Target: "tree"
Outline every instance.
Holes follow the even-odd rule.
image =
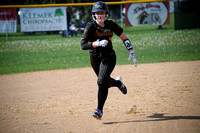
[[[64,14],[60,8],[58,8],[59,9],[56,9],[54,17],[55,16],[64,16]]]

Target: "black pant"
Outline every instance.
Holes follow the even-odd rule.
[[[96,57],[90,56],[91,66],[92,64],[93,69],[98,77],[97,81],[98,87],[98,107],[96,107],[102,111],[103,111],[103,107],[105,102],[107,98],[108,92],[108,88],[116,86],[117,87],[119,87],[121,84],[121,82],[117,81],[110,77],[110,75],[112,72],[116,64],[116,56],[114,52],[113,52],[108,55],[104,57],[105,56],[100,57]]]

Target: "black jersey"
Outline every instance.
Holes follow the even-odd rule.
[[[102,27],[96,23],[96,21],[92,20],[94,21],[92,21],[88,23],[82,36],[81,44],[81,48],[84,50],[90,50],[90,53],[95,53],[93,54],[100,53],[107,53],[113,51],[112,42],[113,32],[118,36],[120,36],[122,34],[123,30],[122,28],[111,20],[106,20],[105,19],[104,24],[106,26]],[[104,40],[104,39],[108,41],[108,45],[105,47],[101,47],[93,48],[92,44],[93,42],[98,40],[99,38],[99,41]]]

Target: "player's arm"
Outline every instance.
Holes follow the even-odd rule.
[[[130,41],[127,36],[126,36],[124,32],[121,32],[123,33],[119,36],[120,38],[123,42],[129,52],[130,52],[128,60],[132,59],[135,66],[137,67],[137,62],[134,52],[132,45]]]
[[[88,40],[84,38],[81,38],[81,49],[84,50],[88,50],[93,48],[92,44],[93,42],[86,41]]]
[[[86,50],[98,47],[106,47],[108,43],[108,41],[107,40],[103,40],[99,41],[99,40],[92,42],[87,41],[87,39],[82,38],[81,41],[81,46],[82,50]]]
[[[95,28],[91,25],[93,24],[89,23],[88,24],[85,29],[81,39],[81,48],[82,50],[86,50],[98,47],[107,47],[105,46],[109,43],[108,42],[107,40],[103,40],[99,41],[100,40],[92,41],[95,33]]]
[[[127,49],[128,51],[129,49],[129,51],[133,49],[133,48],[130,41],[127,36],[126,36],[124,32],[121,32],[123,33],[119,36],[120,38],[123,42]],[[128,43],[125,43],[125,41],[128,41]]]
[[[93,48],[93,43],[92,39],[93,41],[93,36],[95,31],[92,25],[93,24],[89,22],[85,28],[84,32],[81,39],[81,49],[84,50],[89,50]]]

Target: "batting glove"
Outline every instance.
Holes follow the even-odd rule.
[[[102,41],[98,41],[97,46],[104,47],[106,47],[108,43],[108,41],[106,40],[100,40]]]
[[[137,61],[133,50],[130,50],[130,52],[128,60],[132,59],[132,60],[134,64],[136,68],[137,66]]]

